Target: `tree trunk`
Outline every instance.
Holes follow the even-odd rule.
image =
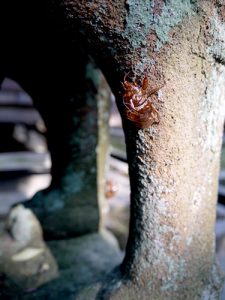
[[[15,80],[29,93],[45,122],[47,129],[47,139],[52,161],[52,179],[51,186],[46,190],[39,192],[28,202],[24,202],[25,206],[31,208],[38,217],[42,224],[45,238],[52,239],[58,239],[75,236],[98,231],[101,226],[101,218],[99,209],[104,197],[104,170],[108,144],[107,137],[107,125],[103,126],[108,118],[108,111],[110,91],[102,74],[84,49],[73,40],[77,40],[76,33],[71,39],[71,31],[64,27],[65,23],[57,6],[52,7],[52,3],[45,2],[45,9],[37,3],[31,3],[26,0],[19,2],[15,1],[9,2],[4,0],[0,4],[1,46],[0,53],[2,59],[0,63],[0,80],[6,76]]]
[[[104,78],[99,70],[92,61],[79,52],[79,60],[76,65],[76,72],[71,78],[72,83],[68,82],[61,83],[57,89],[55,86],[40,92],[40,87],[32,94],[34,101],[43,117],[47,127],[47,140],[52,162],[52,181],[50,187],[45,190],[39,192],[29,201],[24,203],[25,206],[32,209],[41,222],[46,239],[58,239],[77,236],[93,232],[97,232],[101,226],[102,221],[100,208],[104,205],[105,167],[108,148],[108,126],[109,100],[110,92]],[[50,102],[54,103],[54,107],[48,104]],[[88,223],[86,221],[88,215]]]
[[[214,261],[214,229],[218,174],[224,115],[225,81],[225,41],[224,4],[219,1],[108,1],[79,1],[66,0],[62,2],[69,27],[71,23],[81,34],[86,44],[103,70],[114,93],[122,116],[126,138],[131,188],[131,211],[130,234],[125,257],[121,270],[120,278],[114,279],[99,292],[100,299],[167,299],[218,299],[221,283],[221,279]],[[123,103],[123,91],[121,83],[128,72],[128,82],[141,85],[146,75],[150,86],[148,90],[159,88],[158,95],[150,98],[159,115],[159,122],[152,122],[150,128],[137,129],[136,124],[141,128],[140,123],[127,120],[126,116],[130,113]]]
[[[45,16],[48,26],[55,29],[55,42],[60,35],[65,41],[74,43],[72,49],[82,47],[89,51],[103,72],[116,98],[123,122],[126,139],[131,189],[131,210],[130,233],[124,261],[120,269],[111,274],[99,287],[97,299],[157,299],[218,299],[222,281],[222,277],[215,263],[214,230],[217,184],[224,115],[225,75],[225,5],[223,0],[170,1],[106,0],[81,1],[69,0],[50,0],[45,2]],[[57,77],[59,73],[55,64],[58,43],[51,45],[46,62],[51,75],[57,74],[51,81],[52,85],[63,82],[65,76]],[[77,148],[75,163],[79,165],[79,158],[85,163],[89,159],[89,155],[82,158],[80,146],[84,131],[78,129],[78,137],[74,144]],[[60,210],[60,216],[72,223],[77,203],[74,199],[68,206],[68,210]],[[59,173],[57,188],[63,183],[64,190],[68,187],[70,193],[73,188],[65,174]],[[51,214],[44,216],[52,228],[56,228]],[[73,54],[68,58],[65,50],[64,57],[68,67],[73,60]],[[86,124],[92,135],[91,116],[82,126]],[[62,230],[59,225],[59,236],[66,236],[67,228]],[[81,194],[85,199],[89,197],[86,187]],[[65,201],[56,201],[59,209],[63,208]],[[51,209],[50,201],[46,205],[48,213]],[[63,169],[68,174],[67,164],[63,164]],[[73,162],[72,150],[68,157]],[[33,22],[33,17],[31,12],[29,21]],[[49,33],[46,42],[53,37]],[[78,167],[78,179],[82,180]],[[40,36],[41,46],[45,42]],[[88,161],[95,164],[95,158]],[[92,293],[96,293],[96,285]],[[54,53],[55,59],[51,60]]]

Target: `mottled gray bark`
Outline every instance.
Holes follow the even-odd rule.
[[[45,237],[50,238],[60,238],[98,231],[100,222],[99,202],[103,202],[104,164],[107,148],[107,137],[100,125],[104,119],[108,119],[107,104],[109,90],[101,73],[82,46],[75,30],[70,26],[68,27],[59,4],[51,1],[45,1],[44,5],[23,0],[19,3],[15,1],[1,1],[0,8],[1,47],[0,52],[2,59],[0,63],[0,82],[6,75],[18,82],[32,97],[35,105],[43,117],[47,127],[47,138],[52,160],[52,182],[50,188],[35,195],[33,199],[23,205],[32,208],[43,224]],[[88,214],[89,221],[85,222]],[[105,139],[104,146],[101,139]],[[97,179],[97,173],[101,174]]]
[[[152,88],[165,84],[158,93],[158,97],[153,97],[154,105],[159,112],[160,122],[147,129],[138,129],[123,116],[123,121],[126,138],[131,186],[131,211],[130,234],[125,257],[120,274],[107,282],[97,296],[101,299],[218,299],[222,278],[214,262],[214,226],[220,151],[224,117],[225,45],[224,3],[219,1],[151,1],[147,2],[133,1],[107,1],[77,2],[70,0],[64,0],[65,12],[70,24],[76,24],[81,33],[85,35],[87,44],[95,53],[95,57],[100,63],[115,94],[122,116],[126,109],[123,105],[121,81],[126,73],[132,70],[134,76],[133,80],[142,80],[146,72]]]
[[[104,200],[104,193],[105,163],[108,146],[108,135],[107,128],[109,97],[109,90],[104,78],[98,68],[88,59],[84,61],[82,57],[77,65],[77,74],[73,79],[73,93],[69,98],[66,90],[57,89],[46,95],[45,91],[46,101],[35,99],[37,103],[43,103],[39,108],[45,120],[48,132],[47,137],[52,160],[52,183],[48,189],[37,193],[30,201],[24,203],[25,206],[31,208],[38,217],[42,224],[44,232],[46,238],[51,239],[80,235],[92,232],[97,232],[99,228],[101,220],[100,215],[100,201],[102,207]],[[46,98],[49,97],[55,103],[54,108],[45,104],[50,100]],[[71,90],[71,84],[67,86]]]
[[[92,291],[92,298],[103,299],[218,299],[222,281],[222,277],[214,261],[214,226],[219,160],[224,117],[225,47],[225,6],[223,0],[169,1],[106,0],[94,1],[55,0],[46,2],[46,15],[51,15],[50,23],[53,28],[58,26],[58,34],[65,32],[65,39],[71,41],[77,39],[92,55],[102,70],[116,97],[118,106],[122,116],[127,146],[131,188],[131,210],[130,233],[124,261],[121,268],[110,275],[104,282],[98,285],[98,293],[96,297],[96,285]],[[139,129],[126,118],[126,108],[123,103],[123,91],[121,82],[130,70],[130,81],[142,81],[146,74],[149,84],[149,90],[161,86],[157,95],[150,99],[159,114],[159,123],[144,129]],[[72,207],[68,205],[69,210],[63,208],[64,202],[56,201],[60,212],[59,216],[70,222],[76,213],[77,201],[71,201]],[[59,176],[58,184],[70,192],[74,187],[67,178],[66,173]],[[76,162],[79,167],[79,159],[88,160],[89,155],[82,157],[80,145],[81,139],[77,138],[74,143],[78,149]],[[46,209],[48,213],[45,217],[50,228],[53,220],[49,205],[52,201],[47,201]],[[90,193],[85,184],[83,193],[79,190],[76,196],[80,195],[88,201]],[[57,224],[59,237],[65,235],[68,228],[61,235],[60,220]],[[78,170],[79,188],[83,185],[82,179]]]
[[[195,54],[191,54],[191,46],[197,45],[198,29],[197,23],[189,33],[187,28],[189,21],[180,29],[185,32],[186,37],[193,41],[190,45],[179,39],[168,60],[163,64],[164,76],[168,79],[167,84],[162,90],[163,114],[160,125],[144,130],[140,130],[135,133],[130,129],[126,129],[128,155],[130,162],[130,173],[132,193],[131,221],[130,232],[125,261],[123,265],[125,274],[135,281],[138,289],[145,285],[143,296],[146,300],[148,293],[152,295],[152,299],[164,299],[168,297],[175,299],[207,299],[211,298],[216,299],[219,295],[214,297],[216,283],[210,283],[211,275],[216,280],[214,261],[214,233],[215,211],[217,196],[217,182],[219,167],[224,115],[225,84],[225,67],[216,63],[208,57],[206,61],[202,58]],[[130,295],[127,299],[134,299],[133,292],[129,289],[124,293]]]

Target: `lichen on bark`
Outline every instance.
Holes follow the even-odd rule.
[[[218,295],[219,287],[215,288],[210,282],[212,275],[214,260],[214,240],[213,229],[215,218],[215,208],[217,183],[212,179],[218,176],[219,158],[224,109],[220,109],[224,99],[222,84],[224,80],[224,68],[218,64],[223,62],[223,21],[217,8],[217,2],[191,1],[152,1],[146,2],[126,1],[123,7],[119,6],[120,0],[113,4],[109,1],[93,2],[86,4],[81,3],[78,10],[72,6],[78,20],[81,7],[89,10],[80,19],[80,27],[87,36],[87,41],[95,52],[96,59],[101,55],[101,61],[111,60],[114,68],[110,75],[106,64],[103,70],[116,96],[119,109],[123,111],[120,82],[126,72],[132,70],[135,75],[141,77],[146,69],[149,80],[153,86],[163,80],[166,84],[161,90],[161,100],[154,104],[160,115],[160,122],[149,129],[139,130],[123,117],[123,121],[126,138],[131,186],[131,211],[130,234],[125,257],[121,272],[122,279],[115,280],[109,299],[135,299],[139,292],[145,300],[150,294],[152,299],[163,299],[167,297],[175,299],[183,299],[187,297],[200,300],[206,290]],[[114,23],[105,19],[105,11],[109,12],[109,19],[113,17]],[[99,41],[99,31],[104,29],[104,38]],[[107,288],[101,292],[108,296]],[[104,4],[103,13],[99,8]],[[95,14],[89,14],[93,9]]]
[[[223,122],[225,111],[221,107],[224,101],[224,82],[225,78],[224,59],[224,2],[219,0],[207,1],[169,1],[107,0],[79,1],[69,0],[49,1],[47,3],[50,10],[46,12],[57,17],[61,26],[55,34],[73,45],[66,49],[74,51],[74,45],[90,53],[103,72],[116,98],[123,122],[126,139],[131,189],[131,210],[130,233],[124,261],[120,269],[113,272],[100,284],[97,299],[187,299],[218,298],[222,278],[214,262],[214,228],[218,170]],[[64,188],[65,194],[72,190],[76,195],[76,200],[71,194],[65,201],[68,205],[57,217],[67,225],[75,216],[82,223],[84,216],[90,213],[88,225],[92,223],[96,224],[98,213],[96,202],[89,201],[85,213],[76,215],[76,206],[83,205],[83,198],[89,199],[93,192],[88,186],[93,186],[94,176],[86,184],[86,190],[81,192],[84,174],[91,174],[90,161],[96,166],[96,158],[86,152],[85,134],[93,135],[97,125],[96,114],[98,108],[97,104],[89,105],[88,97],[98,98],[94,78],[91,87],[83,86],[86,77],[82,80],[77,76],[77,88],[83,97],[76,93],[76,109],[72,127],[77,130],[77,135],[69,135],[70,146],[67,164],[54,164],[60,169],[55,181],[55,187]],[[146,75],[151,87],[161,86],[159,94],[150,99],[159,113],[160,122],[146,129],[139,129],[126,118],[124,112],[122,81],[129,71],[135,82]],[[96,145],[96,137],[90,136],[90,146]],[[53,224],[53,219],[47,214],[48,225]],[[78,169],[78,175],[74,176],[75,164]],[[87,106],[91,110],[87,112],[83,106]],[[80,54],[76,54],[78,59],[84,57]],[[85,88],[92,94],[86,95]],[[78,182],[72,187],[73,180]],[[82,170],[81,161],[85,164]],[[83,75],[83,67],[79,71]],[[69,224],[65,231],[70,230]],[[71,63],[73,56],[70,52]],[[85,87],[80,91],[79,86]],[[86,119],[89,112],[91,117]],[[64,52],[64,59],[68,58]],[[98,169],[94,167],[93,172]]]

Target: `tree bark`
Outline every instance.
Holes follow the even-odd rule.
[[[102,126],[108,119],[108,103],[110,91],[102,74],[95,63],[78,43],[76,33],[71,38],[71,29],[65,28],[65,22],[58,6],[46,1],[44,9],[37,3],[31,3],[26,0],[19,3],[4,1],[0,2],[0,18],[2,45],[0,52],[2,59],[0,63],[0,82],[6,75],[18,82],[30,95],[34,102],[34,106],[38,109],[44,120],[47,128],[47,139],[52,161],[52,179],[51,186],[46,190],[39,192],[29,201],[22,203],[27,207],[31,208],[42,223],[45,239],[58,239],[76,236],[92,232],[97,232],[101,226],[101,214],[100,207],[104,197],[104,171],[107,152],[107,125]],[[89,221],[85,222],[88,215]]]
[[[218,171],[224,117],[225,79],[225,42],[224,3],[220,1],[123,1],[79,1],[66,0],[61,2],[69,25],[73,25],[80,33],[85,43],[102,69],[116,97],[122,117],[126,138],[131,188],[131,210],[130,233],[125,259],[122,266],[120,277],[111,281],[99,293],[100,299],[177,299],[218,299],[221,280],[214,261],[214,229]],[[121,82],[128,72],[131,72],[129,81],[142,81],[146,74],[152,88],[166,84],[158,91],[158,97],[153,97],[152,101],[160,116],[160,122],[147,129],[139,129],[125,118]]]
[[[102,123],[107,124],[109,110],[108,109],[110,92],[103,76],[100,71],[90,59],[79,53],[79,63],[75,64],[77,72],[71,80],[75,81],[72,83],[65,82],[56,89],[52,88],[41,92],[40,87],[32,94],[34,101],[43,117],[47,127],[47,140],[52,162],[52,181],[50,187],[45,190],[39,192],[29,201],[23,204],[32,210],[40,220],[44,231],[45,238],[50,239],[58,239],[77,236],[84,234],[98,231],[101,226],[101,208],[104,203],[105,164],[108,147],[108,125],[103,126]],[[54,103],[54,108],[48,104],[49,101]],[[89,221],[85,222],[87,215]]]
[[[51,89],[49,92],[35,93],[34,102],[38,104],[39,110],[44,118],[47,128],[47,137],[49,150],[51,154],[52,166],[52,181],[50,187],[43,191],[38,192],[30,201],[24,203],[25,206],[31,208],[41,222],[46,239],[58,239],[77,236],[84,234],[98,231],[101,226],[101,208],[104,204],[105,165],[108,148],[108,137],[107,124],[109,109],[108,110],[110,92],[103,76],[98,68],[87,58],[83,61],[82,56],[79,56],[79,62],[76,66],[77,73],[73,78],[73,85],[67,84],[59,89]],[[54,104],[54,108],[46,104],[50,99]],[[70,90],[71,96],[67,95]],[[85,221],[88,215],[88,222]]]
[[[45,9],[47,24],[56,28],[55,37],[64,36],[66,41],[72,41],[75,46],[85,48],[92,55],[104,74],[116,98],[123,122],[126,139],[131,189],[131,210],[130,233],[124,261],[119,271],[112,273],[101,286],[96,299],[218,299],[222,281],[222,276],[214,261],[214,230],[217,184],[224,115],[225,49],[225,3],[221,0],[172,1],[104,0],[97,1],[51,0],[45,2]],[[149,98],[159,115],[159,123],[154,122],[149,128],[138,129],[136,125],[127,119],[128,113],[124,104],[122,82],[127,74],[129,83],[141,85],[146,75],[149,85],[147,92],[158,87],[159,91]]]

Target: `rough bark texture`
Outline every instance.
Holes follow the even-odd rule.
[[[123,110],[121,97],[119,93],[121,88],[120,83],[125,73],[131,70],[141,79],[147,66],[149,81],[153,87],[165,82],[155,105],[161,115],[160,123],[148,129],[138,130],[125,119],[124,122],[130,171],[131,189],[131,212],[130,235],[125,258],[121,271],[122,277],[127,279],[112,280],[110,289],[100,291],[99,297],[117,299],[147,299],[151,294],[151,299],[162,299],[169,298],[176,299],[218,297],[220,283],[214,265],[214,227],[218,169],[224,113],[223,103],[225,92],[224,88],[225,74],[224,61],[225,57],[224,14],[224,3],[214,1],[151,1],[147,2],[133,1],[96,1],[86,2],[63,1],[68,23],[75,24],[92,50],[95,57],[103,67],[109,83],[116,95],[119,108]]]
[[[130,233],[125,259],[120,270],[110,275],[102,285],[93,287],[92,294],[88,288],[88,295],[94,298],[98,289],[97,299],[218,299],[222,281],[222,277],[214,262],[214,228],[218,170],[224,114],[225,74],[225,5],[223,1],[216,0],[212,1],[201,0],[191,1],[168,1],[106,0],[96,1],[52,0],[45,3],[46,18],[55,30],[56,37],[65,32],[65,40],[74,43],[80,42],[92,55],[102,70],[117,99],[118,106],[123,118],[123,122],[126,138],[131,188],[131,210]],[[158,93],[158,97],[153,97],[154,105],[160,114],[160,122],[147,129],[139,129],[124,117],[124,110],[121,81],[129,70],[134,75],[133,80],[141,80],[146,74],[152,88],[165,84]],[[72,217],[69,211],[64,210],[65,218]],[[88,199],[88,190],[83,195]],[[74,144],[79,145],[80,140]]]
[[[98,231],[100,224],[100,216],[99,201],[103,206],[104,198],[104,169],[108,143],[107,138],[107,126],[101,125],[106,122],[108,114],[108,108],[109,90],[101,73],[91,61],[83,61],[80,56],[80,60],[76,67],[77,74],[74,80],[74,90],[70,98],[57,90],[54,100],[58,99],[58,107],[54,107],[54,113],[52,113],[52,107],[49,112],[43,104],[43,112],[48,130],[48,142],[52,160],[52,182],[50,188],[44,191],[38,192],[31,201],[23,203],[25,206],[31,208],[41,221],[46,238],[61,238],[89,233]],[[83,221],[88,217],[88,222]],[[70,88],[69,85],[64,88]]]

